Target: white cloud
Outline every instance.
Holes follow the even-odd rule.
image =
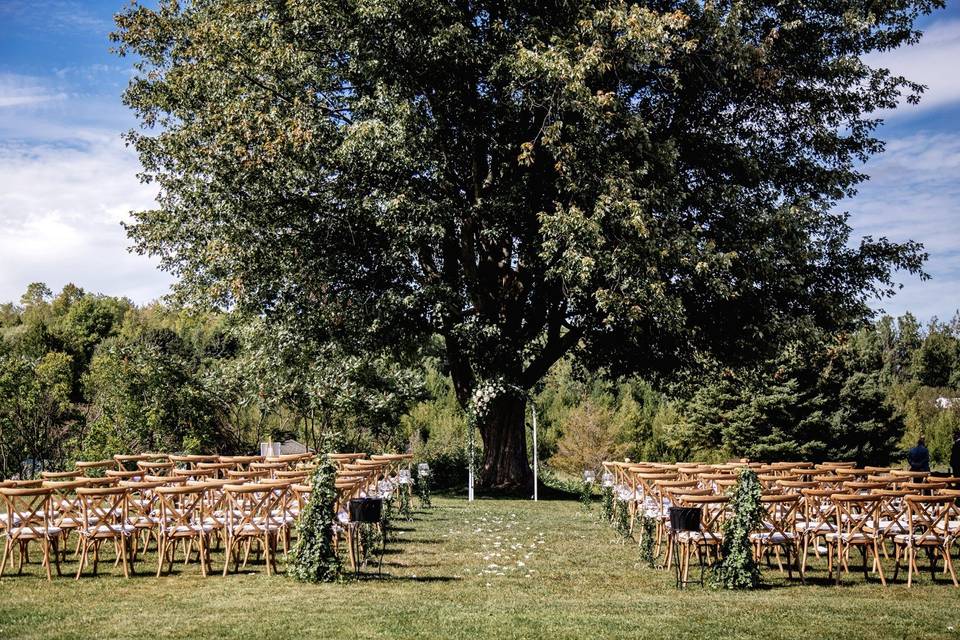
[[[897,110],[883,112],[882,116],[889,118],[906,115],[914,115],[920,112],[960,101],[960,74],[956,70],[957,62],[960,58],[960,20],[941,20],[933,23],[925,32],[920,42],[916,45],[869,55],[865,59],[871,66],[889,68],[894,74],[901,75],[912,81],[927,85],[928,89],[924,92],[919,105],[908,105],[904,99]]]
[[[923,283],[918,278],[905,276],[901,279],[905,287],[892,299],[876,304],[896,316],[908,310],[926,320],[934,315],[948,320],[960,306],[960,132],[919,133],[890,140],[885,153],[873,159],[867,167],[871,179],[854,199],[845,205],[852,215],[851,222],[857,235],[885,236],[894,241],[914,240],[923,243],[930,257],[925,269],[933,278]]]
[[[17,300],[29,282],[44,281],[55,291],[70,281],[88,290],[115,295],[126,295],[138,302],[153,300],[167,292],[171,277],[157,270],[153,260],[126,251],[130,243],[120,223],[133,210],[152,206],[155,193],[151,187],[139,183],[136,177],[139,165],[135,156],[116,136],[87,131],[69,144],[23,144],[0,143],[0,246],[0,301]]]
[[[55,100],[61,100],[67,97],[65,93],[53,90],[39,79],[15,74],[0,74],[0,108],[34,105]]]

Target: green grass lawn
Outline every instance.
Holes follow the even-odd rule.
[[[960,591],[944,581],[932,585],[929,571],[909,591],[903,583],[885,589],[853,572],[839,588],[827,583],[823,566],[815,563],[806,586],[781,579],[776,569],[764,569],[766,588],[752,592],[721,592],[694,586],[678,593],[672,573],[640,566],[637,545],[616,543],[613,531],[597,522],[598,507],[588,514],[575,502],[484,500],[469,504],[459,499],[434,499],[436,507],[401,525],[399,541],[389,544],[381,578],[326,585],[304,585],[282,576],[268,577],[261,571],[202,579],[197,565],[178,565],[171,577],[155,578],[155,558],[147,556],[129,581],[107,561],[99,577],[59,578],[48,584],[35,563],[21,575],[0,577],[0,638],[121,638],[298,637],[354,639],[367,638],[611,638],[615,637],[698,638],[760,637],[799,640],[826,638],[960,638]],[[214,555],[214,571],[222,570],[222,553]],[[72,560],[64,573],[77,568]]]

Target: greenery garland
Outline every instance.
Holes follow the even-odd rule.
[[[614,515],[614,505],[613,490],[612,486],[603,486],[601,492],[601,508],[600,515],[603,522],[607,523],[611,523]]]
[[[656,520],[641,509],[639,521],[641,532],[640,555],[642,561],[652,568],[655,566],[656,560],[654,553],[656,529]]]
[[[418,496],[421,508],[432,508],[430,485],[429,480],[429,472],[421,474],[418,468],[415,480],[415,486]]]
[[[582,480],[580,485],[579,498],[581,506],[586,512],[592,509],[593,490],[593,483],[585,480]]]
[[[409,485],[400,484],[398,483],[394,493],[399,496],[398,513],[407,521],[412,520],[411,500],[410,497]]]
[[[334,527],[336,495],[335,482],[335,468],[327,456],[322,456],[318,467],[312,477],[312,488],[310,496],[300,516],[297,528],[297,541],[293,550],[292,574],[297,580],[305,582],[331,582],[338,579],[341,569],[341,560],[334,546]]]
[[[728,589],[751,589],[760,585],[761,580],[759,567],[754,557],[749,535],[762,523],[761,487],[757,475],[752,469],[744,468],[740,470],[731,499],[732,517],[725,522],[723,528],[723,540],[721,546],[721,559],[712,572],[714,587]]]
[[[615,512],[613,524],[615,530],[624,540],[632,537],[630,530],[630,522],[628,502],[625,500],[616,499],[615,504]]]

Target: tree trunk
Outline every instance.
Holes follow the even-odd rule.
[[[478,424],[484,450],[483,462],[479,469],[479,487],[483,490],[501,493],[527,494],[532,491],[533,478],[527,457],[525,421],[526,398],[506,394],[494,399]]]

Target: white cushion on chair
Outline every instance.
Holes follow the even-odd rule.
[[[123,523],[125,524],[103,524],[88,529],[82,530],[83,535],[90,536],[100,536],[114,534],[128,535],[133,533],[135,531],[135,527],[129,524]]]
[[[28,527],[14,527],[8,530],[7,534],[9,537],[23,539],[36,539],[44,537],[53,537],[59,535],[63,529],[55,526],[49,526],[45,529],[39,525],[35,530]]]
[[[164,533],[167,535],[173,535],[191,533],[210,533],[214,528],[214,526],[210,524],[198,524],[182,525],[183,524],[171,527],[164,527]]]
[[[835,531],[835,526],[828,522],[816,521],[802,521],[796,523],[796,529],[801,532],[809,532],[826,533]]]
[[[780,544],[794,540],[795,536],[792,532],[759,532],[750,534],[750,540],[756,542],[764,542],[772,544]]]

